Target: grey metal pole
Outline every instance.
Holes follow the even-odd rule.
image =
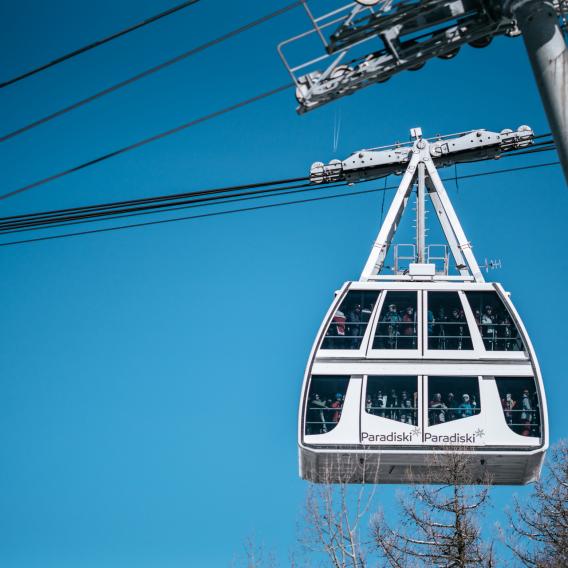
[[[421,160],[418,165],[417,195],[416,212],[416,232],[417,254],[417,260],[420,264],[425,262],[425,164]]]
[[[558,14],[549,0],[523,0],[512,3],[511,10],[523,35],[525,44],[548,119],[567,184],[568,182],[568,49],[558,22]]]

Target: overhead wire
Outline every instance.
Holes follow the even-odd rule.
[[[218,37],[203,43],[189,50],[163,62],[147,69],[100,91],[29,123],[12,131],[0,136],[0,143],[6,141],[90,103],[158,72],[234,37],[285,13],[302,4],[302,0],[298,0],[266,15],[230,31]]]
[[[15,220],[50,217],[54,215],[76,213],[97,210],[102,210],[116,207],[137,205],[156,202],[176,200],[193,197],[216,194],[263,187],[280,185],[307,181],[309,177],[303,176],[301,177],[289,178],[229,186],[225,187],[162,195],[126,200],[118,201],[60,209],[32,213],[20,215],[13,215],[5,217],[0,217],[0,223]]]
[[[112,218],[130,216],[134,214],[145,214],[161,212],[165,210],[171,211],[188,204],[208,205],[217,201],[230,199],[236,197],[256,195],[260,197],[273,194],[282,195],[291,190],[308,187],[314,188],[312,182],[292,185],[272,187],[267,189],[260,189],[249,191],[217,195],[170,201],[130,207],[120,207],[110,210],[95,211],[83,213],[56,215],[45,217],[37,218],[0,221],[0,233],[9,232],[13,230],[29,230],[54,226],[61,226],[69,222],[81,220],[96,221]],[[322,187],[328,187],[333,184],[326,184]]]
[[[89,223],[106,221],[110,219],[120,219],[190,209],[199,207],[224,205],[239,202],[260,199],[270,197],[294,195],[295,194],[323,190],[348,185],[345,183],[329,183],[327,184],[322,184],[315,188],[313,184],[303,184],[294,186],[275,188],[267,190],[244,192],[227,196],[221,196],[204,200],[188,200],[184,202],[170,205],[166,204],[159,210],[148,210],[115,214],[102,218],[86,218],[78,217],[77,220],[61,221],[54,220],[52,224],[47,225],[22,227],[10,229],[0,229],[0,235],[39,230]]]
[[[101,228],[62,234],[0,243],[0,247],[11,246],[23,244],[93,234],[168,223],[246,212],[319,201],[386,191],[398,187],[393,186],[356,191],[349,191],[338,194],[321,196],[305,199],[260,205],[244,208],[211,212],[188,216],[163,219],[132,224]],[[559,161],[494,170],[473,174],[461,175],[460,180],[498,174],[528,170],[559,165]],[[451,181],[455,178],[442,178],[442,181]],[[318,186],[314,186],[313,191],[317,190]]]
[[[169,9],[154,15],[126,28],[84,46],[57,58],[45,64],[39,66],[6,81],[0,82],[0,89],[16,83],[24,79],[39,73],[86,52],[101,46],[125,35],[155,22],[163,18],[178,12],[198,2],[200,0],[187,0]]]
[[[0,217],[0,231],[6,230],[33,226],[37,228],[51,226],[56,222],[60,227],[62,223],[86,219],[98,220],[104,218],[141,211],[154,212],[165,208],[169,210],[173,207],[192,202],[205,203],[209,201],[217,201],[227,194],[243,190],[256,190],[248,193],[251,194],[274,193],[281,185],[293,183],[305,182],[310,179],[304,176],[242,185],[157,196],[90,205],[4,217]],[[456,185],[458,178],[456,165],[455,175]],[[286,189],[295,189],[300,186],[287,187]],[[381,213],[382,217],[384,206],[384,198]],[[385,188],[387,183],[387,178],[385,178]],[[271,189],[258,190],[267,187]]]
[[[1,195],[0,200],[6,199],[15,195],[46,184],[81,170],[118,156],[177,133],[189,128],[210,120],[269,97],[288,89],[293,86],[293,83],[288,83],[252,97],[187,122],[152,136],[146,138],[72,167],[41,179]]]

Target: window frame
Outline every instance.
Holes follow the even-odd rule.
[[[380,315],[389,292],[411,292],[417,294],[416,303],[416,312],[417,321],[420,322],[422,318],[422,299],[423,291],[419,289],[409,287],[410,288],[387,288],[383,289],[378,305],[375,310],[375,316],[370,336],[368,339],[368,347],[366,355],[368,358],[379,359],[422,359],[424,331],[421,325],[417,325],[417,349],[387,349],[373,348],[373,345],[377,327],[380,322]]]
[[[364,374],[361,392],[360,411],[361,416],[359,437],[361,444],[365,446],[419,446],[422,442],[423,422],[424,418],[422,407],[422,392],[423,385],[422,376],[418,374],[414,375],[407,372],[406,373],[378,374]],[[388,418],[370,414],[366,412],[365,405],[370,378],[381,377],[416,377],[417,397],[417,424],[414,425]],[[369,434],[390,433],[411,435],[411,441],[371,441],[362,439],[363,432],[368,432]],[[413,431],[419,432],[418,436],[412,435]]]
[[[424,358],[431,358],[438,359],[442,358],[457,359],[480,359],[485,353],[484,345],[471,308],[463,290],[449,289],[430,289],[423,292],[423,313],[427,315],[428,311],[429,295],[431,292],[440,293],[457,293],[465,316],[470,335],[473,349],[464,350],[451,349],[441,350],[428,348],[428,323],[426,317],[422,322],[422,332],[424,339]]]
[[[482,383],[483,377],[478,375],[447,375],[448,378],[458,379],[467,379],[476,378],[479,396],[479,404],[480,412],[471,416],[465,418],[461,418],[440,424],[429,425],[429,403],[430,399],[429,382],[430,377],[443,377],[444,375],[435,374],[437,375],[422,375],[422,391],[423,395],[422,402],[422,410],[423,422],[422,435],[423,445],[428,446],[443,446],[443,444],[426,440],[425,436],[427,433],[436,434],[443,434],[446,429],[451,429],[453,433],[471,434],[478,429],[486,431],[486,420],[485,403],[483,395]],[[476,442],[473,446],[485,446],[485,436],[476,436]],[[453,446],[468,445],[466,444],[450,444]]]
[[[524,349],[519,351],[496,351],[486,350],[481,333],[476,323],[475,328],[476,334],[479,338],[481,342],[481,348],[480,357],[486,359],[501,359],[526,360],[530,358],[529,354],[532,350],[526,330],[514,305],[508,298],[509,294],[504,291],[500,284],[488,284],[487,289],[479,287],[469,289],[465,288],[463,292],[465,301],[475,321],[475,316],[473,316],[473,311],[466,296],[466,292],[491,292],[495,294],[503,305],[504,308],[510,316],[522,341]]]
[[[382,300],[385,290],[381,289],[361,288],[356,286],[348,285],[342,292],[338,294],[327,315],[325,320],[325,324],[322,328],[318,344],[317,353],[317,358],[364,358],[367,352],[367,346],[369,342],[369,334],[374,325],[374,321],[380,305],[382,305]],[[370,316],[365,329],[360,345],[358,349],[335,349],[323,348],[323,344],[327,336],[327,332],[331,325],[335,314],[347,297],[350,292],[377,293],[377,299],[373,311]]]

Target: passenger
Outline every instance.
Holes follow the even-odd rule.
[[[454,395],[451,391],[449,394],[448,392],[447,405],[448,410],[447,413],[447,421],[452,421],[456,419],[457,418],[456,411],[458,405]]]
[[[442,397],[440,393],[435,393],[433,399],[429,404],[430,412],[430,425],[437,424],[446,423],[446,417],[447,407],[442,400]]]
[[[513,350],[512,333],[512,328],[511,321],[508,314],[505,314],[504,317],[499,320],[499,327],[498,334],[500,338],[499,343],[499,349],[501,350],[508,351]]]
[[[484,312],[481,317],[482,331],[483,336],[486,349],[491,350],[496,350],[497,332],[497,328],[495,324],[496,319],[493,310],[492,306],[487,305]]]
[[[514,422],[513,411],[516,405],[516,401],[512,397],[511,393],[506,393],[506,397],[501,401],[504,412],[506,422],[510,427]]]
[[[502,338],[500,341],[500,349],[508,351],[519,351],[523,349],[522,343],[520,339],[516,328],[512,322],[508,313],[506,313],[500,321],[500,326],[499,334]]]
[[[448,320],[448,318],[445,313],[445,308],[442,306],[440,306],[436,319],[437,325],[438,349],[448,349],[448,341],[446,337],[447,333],[446,325],[445,325]]]
[[[474,415],[478,413],[478,403],[477,403],[475,394],[472,394],[471,397],[471,401],[473,412]]]
[[[401,321],[401,317],[398,313],[396,304],[389,304],[388,310],[383,319],[383,322],[386,323],[387,348],[394,349],[398,349],[398,338],[400,334],[399,325]]]
[[[375,405],[377,409],[376,415],[377,415],[384,418],[385,417],[385,413],[384,409],[385,405],[385,398],[381,390],[379,390],[376,397],[376,403]]]
[[[344,348],[345,343],[346,327],[346,318],[344,313],[339,308],[335,314],[332,320],[332,324],[330,326],[328,334],[337,337],[337,339],[333,339],[331,344],[331,348],[339,349]]]
[[[321,400],[320,395],[315,393],[311,402],[311,407],[310,409],[312,413],[311,422],[313,423],[309,433],[313,433],[315,429],[315,433],[325,433],[328,431],[324,414],[324,409],[327,408],[325,401]]]
[[[528,389],[524,389],[522,395],[520,403],[521,410],[522,410],[520,418],[521,424],[523,425],[523,429],[520,435],[526,436],[530,436],[531,424],[533,416],[533,409],[529,397],[529,393]]]
[[[387,399],[387,406],[390,410],[389,414],[389,418],[393,420],[399,420],[399,412],[400,408],[398,395],[394,389],[391,389],[390,394]]]
[[[361,331],[362,327],[360,324],[362,320],[361,313],[361,308],[360,304],[356,304],[353,308],[348,314],[348,326],[349,346],[352,349],[358,349],[360,345],[362,337]]]
[[[367,395],[365,405],[365,409],[368,414],[375,414],[375,413],[371,397],[370,395]]]
[[[403,324],[402,331],[404,342],[401,346],[408,349],[416,349],[416,340],[417,336],[416,331],[416,315],[413,306],[408,306],[405,310],[402,319]]]
[[[452,309],[452,314],[450,318],[451,326],[451,332],[452,338],[450,342],[450,348],[460,350],[463,348],[463,341],[465,326],[466,325],[465,318],[463,311],[457,308]]]
[[[468,394],[462,394],[462,401],[458,408],[459,417],[464,418],[472,416],[474,412],[473,404],[470,402],[470,398]]]
[[[409,424],[413,424],[412,409],[412,403],[408,396],[406,391],[402,391],[400,404],[401,408],[401,421]]]
[[[341,417],[341,411],[343,404],[343,397],[341,393],[337,393],[335,399],[335,400],[331,405],[332,408],[336,411],[333,413],[332,420],[334,423],[338,423]]]
[[[482,331],[481,320],[481,314],[480,310],[476,309],[474,313],[475,320],[477,325],[480,332]]]

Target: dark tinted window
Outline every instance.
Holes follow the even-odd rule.
[[[414,291],[398,292],[388,291],[382,307],[377,326],[373,343],[373,349],[417,349],[418,332],[417,311],[417,293]]]
[[[311,379],[308,400],[306,419],[306,434],[320,434],[329,432],[337,425],[341,417],[341,411],[343,404],[349,381],[349,376],[313,376]]]
[[[428,292],[428,299],[427,325],[428,335],[428,349],[435,350],[473,350],[470,333],[458,292]]]
[[[509,428],[516,433],[524,436],[541,437],[541,421],[540,404],[537,393],[534,378],[529,378],[507,377],[505,378],[496,378],[496,382],[505,419]]]
[[[335,313],[329,326],[322,345],[322,349],[359,349],[367,326],[378,297],[378,292],[356,291],[349,291],[339,308]]]
[[[480,402],[478,377],[428,377],[428,392],[429,396],[428,409],[428,425],[431,426],[469,417],[479,414],[481,407]]]
[[[417,425],[417,376],[369,376],[367,382],[367,389],[365,403],[365,411],[369,414],[414,425]]]
[[[465,292],[481,333],[486,350],[491,351],[522,351],[524,347],[517,329],[508,311],[495,291],[489,291],[485,292]]]

